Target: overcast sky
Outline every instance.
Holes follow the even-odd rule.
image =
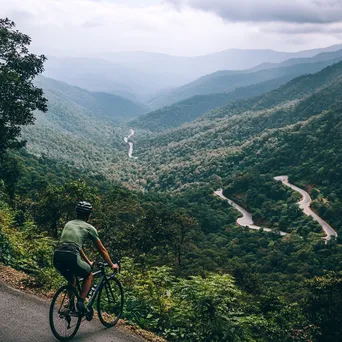
[[[123,51],[147,51],[190,56],[211,53],[231,48],[266,48],[285,51],[295,51],[313,48],[324,47],[342,42],[342,0],[1,0],[0,17],[8,17],[16,22],[18,28],[31,36],[33,40],[33,49],[39,53],[62,56],[92,56],[104,53]]]

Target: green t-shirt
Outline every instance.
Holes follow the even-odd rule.
[[[85,241],[89,239],[95,242],[100,239],[99,238],[96,228],[84,221],[76,219],[68,222],[63,229],[60,241],[62,243],[74,243],[82,249]]]

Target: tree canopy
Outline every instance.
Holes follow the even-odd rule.
[[[34,123],[34,111],[39,110],[45,112],[47,111],[47,101],[43,95],[42,89],[35,87],[33,83],[33,79],[44,70],[43,65],[46,57],[42,55],[38,56],[29,52],[28,48],[31,42],[31,38],[15,29],[15,23],[7,19],[0,19],[0,159],[8,148],[17,148],[22,146],[26,143],[19,140],[22,125],[28,125]]]

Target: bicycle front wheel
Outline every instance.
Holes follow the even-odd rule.
[[[49,319],[50,325],[52,332],[57,339],[61,341],[66,341],[72,339],[78,331],[81,321],[82,317],[76,311],[76,306],[77,298],[76,293],[74,288],[66,285],[61,287],[54,296],[50,306]]]
[[[98,316],[102,324],[107,327],[111,327],[115,325],[119,320],[121,316],[123,311],[124,297],[123,290],[121,284],[118,279],[113,276],[106,280],[99,293],[97,303]]]

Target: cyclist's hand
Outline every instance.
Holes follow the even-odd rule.
[[[92,269],[93,267],[95,263],[96,262],[89,261],[89,264]]]
[[[117,273],[119,270],[119,266],[117,263],[112,265],[112,270],[116,271]]]

